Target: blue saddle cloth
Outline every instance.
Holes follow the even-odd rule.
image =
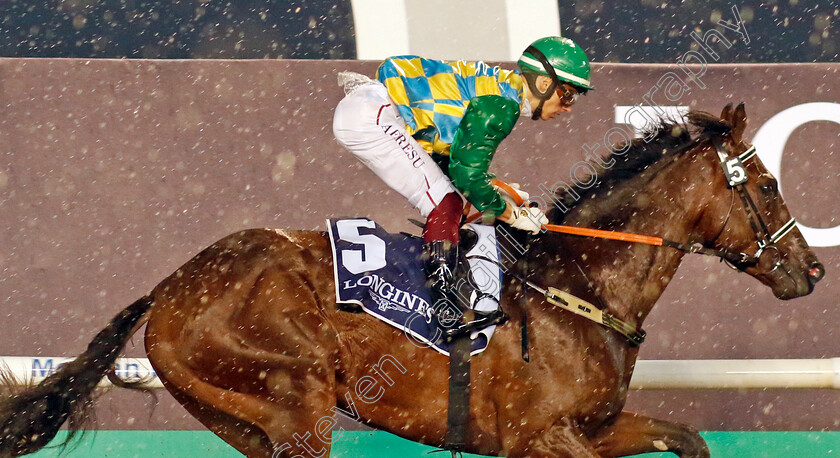
[[[404,331],[406,338],[421,347],[430,347],[445,355],[449,355],[448,346],[434,322],[430,291],[428,287],[421,257],[423,240],[418,237],[400,233],[395,234],[389,233],[373,221],[365,218],[327,220],[333,254],[337,302],[359,305],[366,312]],[[486,349],[495,326],[472,333],[472,355],[477,354]],[[495,269],[491,277],[496,288],[495,295],[498,300],[501,277],[500,269]],[[483,246],[482,251],[498,252],[494,233],[492,240],[494,246],[492,251]],[[484,232],[493,232],[492,228],[483,226]]]

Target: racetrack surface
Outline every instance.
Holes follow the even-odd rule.
[[[66,458],[108,457],[113,458],[181,457],[198,456],[205,458],[223,458],[243,456],[209,431],[99,431],[84,438],[75,449],[60,456]],[[777,458],[833,456],[840,452],[840,432],[777,431],[769,432],[739,432],[718,431],[701,433],[709,445],[713,458]],[[445,456],[441,455],[428,455],[434,448],[408,441],[387,433],[374,431],[346,431],[334,442],[330,458],[372,458]],[[48,449],[30,456],[40,458],[59,457],[59,449]],[[648,458],[673,457],[671,453],[653,453],[636,456]],[[465,453],[464,457],[475,458],[480,456]],[[63,431],[54,443],[64,437]]]

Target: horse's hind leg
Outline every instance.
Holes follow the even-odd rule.
[[[265,351],[251,354],[246,348],[238,347],[230,353],[233,359],[239,361],[251,359],[257,363],[262,362],[265,369],[260,375],[274,405],[286,413],[275,420],[262,426],[276,449],[275,456],[328,456],[330,449],[330,434],[334,424],[332,407],[336,405],[336,390],[335,372],[337,339],[310,285],[303,274],[272,268],[266,270],[255,284],[247,303],[230,321],[238,327],[261,335],[252,337],[252,346],[272,349],[272,357],[266,358]],[[278,292],[282,292],[283,306],[278,307]]]
[[[229,444],[250,458],[271,458],[309,456],[319,457],[328,456],[331,446],[330,432],[334,423],[331,409],[335,404],[334,388],[325,377],[318,380],[313,377],[297,377],[274,369],[267,371],[266,383],[275,394],[270,396],[248,394],[223,390],[194,378],[185,393],[175,386],[169,387],[173,380],[167,380],[168,389],[186,409],[203,424]],[[178,384],[189,374],[182,372]]]
[[[176,400],[184,406],[186,410],[220,438],[246,456],[250,458],[272,458],[274,449],[269,439],[260,427],[224,412],[212,405],[206,404],[173,389],[172,393]]]
[[[650,418],[630,412],[622,412],[614,423],[600,431],[598,435],[590,440],[603,457],[616,457],[640,454],[644,453],[670,451],[681,457],[698,458],[706,458],[710,456],[710,452],[705,441],[694,428],[689,426]]]

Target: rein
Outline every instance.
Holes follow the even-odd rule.
[[[542,226],[548,231],[572,235],[621,241],[674,248],[685,253],[693,253],[716,257],[720,258],[734,266],[751,265],[757,263],[760,250],[754,256],[741,252],[736,253],[730,251],[704,247],[698,244],[689,245],[679,242],[658,237],[624,232],[610,231],[564,225],[546,224]],[[518,206],[526,203],[511,186],[494,178],[491,183],[507,193]],[[795,222],[792,218],[783,228],[766,241],[772,244],[776,242],[794,227]],[[740,161],[746,161],[755,154],[755,147],[751,148],[737,158]],[[741,185],[739,194],[752,201]],[[761,238],[758,242],[761,251],[767,246],[762,244]],[[475,220],[478,215],[472,215],[468,220]],[[757,236],[759,231],[755,229]],[[759,223],[766,227],[763,222]]]
[[[666,239],[659,237],[642,235],[622,232],[608,231],[570,226],[548,224],[544,226],[547,231],[572,235],[606,239],[645,244],[655,246],[663,246],[673,248],[686,253],[694,253],[717,257],[735,264],[749,263],[754,256],[748,255],[744,253],[735,253],[727,251],[704,247],[698,244],[689,245],[679,242]]]

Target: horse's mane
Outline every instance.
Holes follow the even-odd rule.
[[[596,182],[585,190],[579,187],[573,188],[577,196],[564,189],[555,190],[555,197],[570,210],[602,191],[609,190],[630,179],[662,160],[678,156],[692,149],[709,138],[724,135],[732,129],[731,124],[711,114],[700,111],[692,111],[684,116],[685,121],[680,122],[672,119],[665,119],[638,138],[633,140],[628,144],[621,144],[614,147],[612,153],[600,159],[602,164],[615,164],[607,168],[593,160],[586,161],[598,172]],[[563,212],[558,208],[554,208],[548,216],[553,222],[561,222],[570,211]],[[590,181],[590,176],[580,182],[586,183]]]

